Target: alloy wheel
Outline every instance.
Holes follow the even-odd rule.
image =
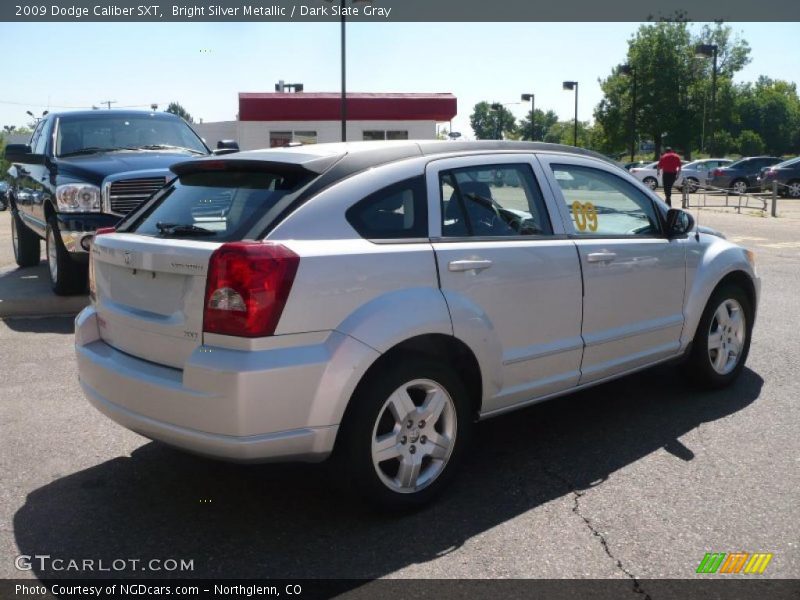
[[[795,181],[787,185],[787,192],[790,198],[796,198],[800,197],[800,182]]]
[[[445,388],[437,382],[427,379],[417,379],[402,385],[393,392],[380,409],[372,431],[371,448],[372,463],[381,482],[395,493],[415,493],[433,483],[443,473],[455,446],[457,431],[457,416],[454,402]]]
[[[708,334],[708,357],[714,371],[721,375],[726,375],[735,369],[740,359],[746,336],[746,321],[744,311],[737,300],[730,298],[723,301],[712,316]]]
[[[733,183],[733,191],[739,194],[745,194],[747,191],[747,183],[741,180],[739,180]]]

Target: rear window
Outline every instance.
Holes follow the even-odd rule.
[[[256,222],[280,200],[303,186],[313,175],[307,172],[294,172],[287,174],[253,171],[205,171],[182,175],[163,190],[127,230],[138,234],[183,239],[206,239],[217,242],[240,240]]]

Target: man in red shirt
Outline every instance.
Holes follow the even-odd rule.
[[[671,193],[673,184],[674,184],[681,169],[681,160],[679,155],[675,153],[671,147],[667,147],[665,152],[660,158],[657,167],[657,176],[663,174],[663,179],[662,179],[666,201],[669,206],[671,206]]]

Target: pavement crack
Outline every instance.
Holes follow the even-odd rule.
[[[572,512],[581,519],[591,533],[593,537],[597,538],[604,552],[614,563],[617,569],[630,579],[632,583],[634,592],[642,595],[642,600],[652,600],[652,598],[642,587],[638,578],[625,567],[620,559],[615,556],[611,550],[604,534],[595,527],[590,519],[582,512],[581,505],[581,499],[586,493],[578,490],[575,485],[566,478],[557,472],[553,471],[543,464],[542,467],[543,471],[552,478],[560,482],[569,492],[573,497],[573,501]]]

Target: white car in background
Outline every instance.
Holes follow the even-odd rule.
[[[658,161],[655,161],[643,167],[633,168],[628,171],[636,178],[641,181],[652,190],[663,187],[662,175],[657,172]],[[680,174],[674,185],[674,187],[678,187],[680,179]],[[687,161],[682,161],[682,167],[687,164]]]
[[[654,190],[662,186],[662,178],[657,173],[658,160],[643,167],[637,167],[631,168],[629,172],[636,178],[641,181],[652,190]]]

